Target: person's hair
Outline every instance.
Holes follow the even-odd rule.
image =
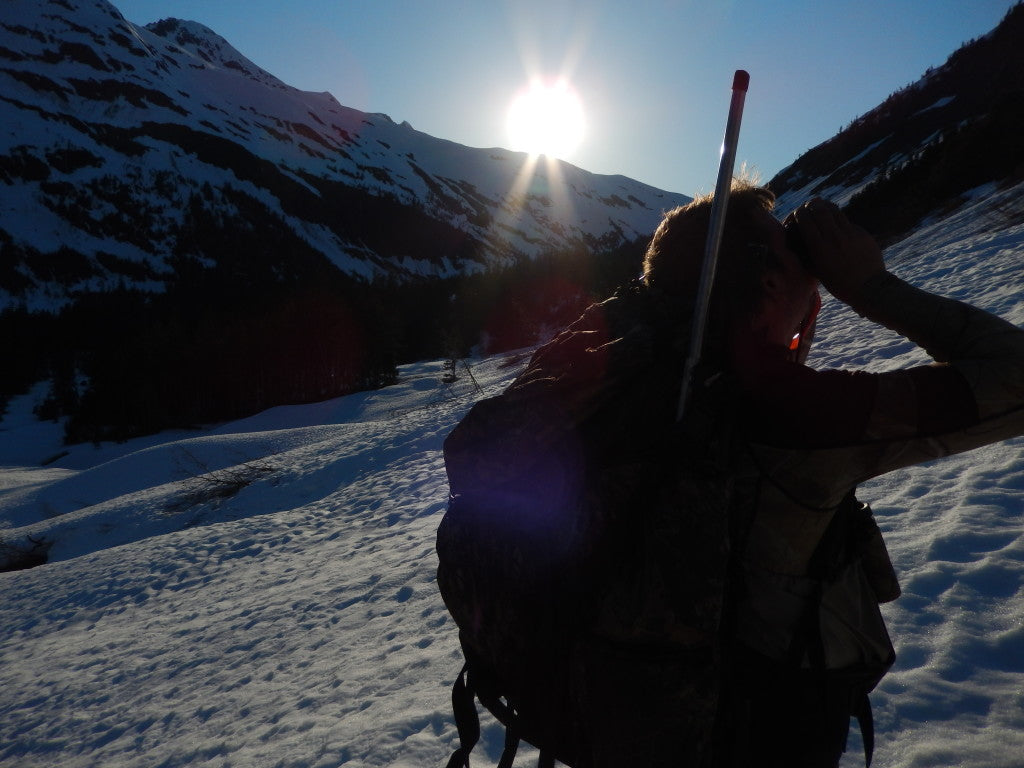
[[[772,212],[776,198],[770,190],[745,179],[736,179],[732,183],[718,259],[708,323],[710,335],[717,336],[725,330],[726,319],[736,320],[752,315],[758,308],[764,271],[772,267],[773,253],[764,247],[763,231],[756,221],[757,211]],[[685,304],[692,306],[700,279],[713,199],[713,194],[707,194],[667,213],[655,233],[645,255],[643,279],[648,286],[675,297]]]
[[[695,198],[691,203],[668,212],[656,231],[646,252],[644,262],[644,279],[647,284],[670,294],[684,296],[695,291],[702,266],[713,199],[713,193]],[[718,275],[730,275],[738,270],[743,273],[756,285],[760,278],[759,270],[752,270],[746,263],[750,254],[749,244],[759,242],[761,235],[755,227],[753,213],[758,210],[770,212],[774,209],[774,194],[768,189],[743,180],[734,180],[730,193],[718,264]],[[750,273],[758,271],[754,281]],[[742,275],[736,275],[743,282]]]

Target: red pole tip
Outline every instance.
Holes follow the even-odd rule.
[[[744,70],[737,70],[735,73],[732,89],[746,92],[748,89],[750,78],[749,73]]]

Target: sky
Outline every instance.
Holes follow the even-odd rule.
[[[114,0],[114,5],[133,23],[144,24],[169,17],[201,22],[215,31],[251,60],[295,88],[332,94],[344,105],[367,112],[380,112],[429,134],[473,147],[519,148],[509,134],[508,115],[515,96],[536,79],[576,95],[582,115],[582,136],[562,158],[596,174],[621,174],[663,189],[692,195],[714,189],[734,70],[748,70],[750,77],[736,159],[766,180],[895,92],[919,79],[929,67],[939,67],[957,47],[992,30],[1017,0],[629,0],[372,0],[296,0]]]

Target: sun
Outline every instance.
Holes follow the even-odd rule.
[[[515,96],[508,110],[506,123],[511,149],[531,154],[568,159],[580,145],[585,133],[585,120],[582,102],[572,87],[564,79],[551,83],[535,80]]]

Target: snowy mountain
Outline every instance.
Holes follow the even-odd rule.
[[[31,538],[51,543],[49,564],[0,576],[0,763],[21,768],[277,766],[281,768],[419,768],[444,765],[456,741],[449,690],[461,663],[455,630],[435,586],[434,535],[448,496],[441,442],[474,401],[501,390],[523,366],[523,354],[470,360],[454,382],[441,361],[404,365],[394,386],[311,405],[278,408],[210,430],[166,433],[121,444],[62,446],[60,427],[31,418],[36,392],[17,399],[0,425],[0,539],[16,545]],[[1024,751],[1024,442],[1018,439],[874,480],[859,491],[873,506],[903,584],[903,598],[883,607],[897,650],[897,664],[872,696],[876,713],[876,768],[1020,768]],[[914,284],[979,305],[1024,326],[1024,277],[1019,256],[1024,226],[992,215],[992,208],[1022,212],[1020,187],[1002,192],[989,187],[946,220],[920,228],[886,254],[900,276]],[[815,366],[883,369],[920,363],[926,356],[911,344],[827,299],[810,363]],[[495,765],[503,732],[487,718],[473,764]],[[842,768],[864,765],[854,731]],[[523,749],[516,768],[535,765],[535,752]]]
[[[258,67],[204,25],[169,18],[142,28],[129,22],[106,0],[5,0],[0,5],[0,337],[10,340],[0,379],[0,414],[9,398],[47,380],[50,394],[39,413],[68,420],[68,440],[118,439],[172,427],[230,419],[278,404],[313,401],[394,381],[396,363],[465,352],[471,348],[506,349],[531,343],[637,267],[641,252],[664,211],[689,199],[621,177],[595,175],[565,163],[532,162],[525,154],[496,149],[474,149],[423,134],[404,123],[343,107],[330,94],[299,91]]]
[[[1024,177],[1024,76],[1024,4],[1016,4],[993,31],[960,47],[942,66],[929,70],[921,79],[892,94],[885,102],[858,118],[832,138],[802,155],[791,165],[778,173],[769,184],[779,197],[780,208],[787,211],[811,196],[819,195],[845,206],[849,214],[886,242],[896,241],[928,215],[954,209],[968,191],[991,181],[1012,185]]]
[[[609,250],[652,233],[662,212],[688,199],[625,178],[595,175],[563,162],[530,164],[525,154],[496,149],[473,149],[423,134],[382,114],[366,114],[343,106],[329,93],[307,93],[288,86],[241,55],[216,33],[198,23],[168,19],[141,28],[129,22],[106,0],[5,0],[0,9],[0,208],[0,309],[13,303],[35,308],[62,306],[73,296],[124,286],[158,291],[189,262],[208,266],[221,257],[217,242],[242,231],[243,243],[275,243],[277,272],[302,271],[301,261],[327,261],[343,273],[362,278],[463,274],[511,264],[523,258],[574,250]]]

